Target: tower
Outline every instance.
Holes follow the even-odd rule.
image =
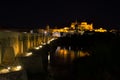
[[[75,27],[75,31],[78,32],[79,30],[78,24],[76,24]]]

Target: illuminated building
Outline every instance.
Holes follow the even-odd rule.
[[[93,31],[98,32],[107,32],[107,30],[102,28],[98,28],[100,29],[96,29]]]
[[[84,22],[78,23],[77,21],[72,23],[71,22],[71,27],[69,28],[74,29],[78,28],[76,29],[83,30],[87,30],[92,31],[93,29],[93,24],[92,23],[90,24],[86,23],[88,22]],[[76,26],[77,26],[78,27],[76,27]]]

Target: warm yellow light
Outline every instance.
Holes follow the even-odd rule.
[[[87,22],[81,22],[81,25],[87,25]]]
[[[32,52],[28,52],[28,54],[27,52],[25,56],[31,56],[32,54]]]
[[[57,52],[61,55],[62,53],[63,55],[64,50],[62,49]]]
[[[68,54],[68,52],[65,48],[65,50],[63,50],[63,54],[66,55]]]
[[[16,66],[12,66],[11,70],[14,71],[20,71],[22,68],[22,66],[20,65]]]
[[[0,70],[0,74],[8,73],[9,71],[10,70],[5,68]]]
[[[50,63],[50,53],[48,56],[48,63]]]
[[[71,27],[73,28],[74,26],[72,23]]]
[[[47,44],[50,44],[51,41],[48,41]]]
[[[35,47],[36,50],[40,49],[38,48],[40,47]]]
[[[79,55],[80,53],[80,57],[83,57],[91,55],[87,52],[80,51]]]
[[[95,32],[107,32],[107,30],[102,28],[98,28],[100,29],[95,29]]]
[[[42,48],[41,44],[39,47],[40,48]]]
[[[66,30],[70,28],[66,27],[64,27],[65,30],[66,28]]]
[[[53,38],[49,41],[51,41],[55,40],[55,38]]]
[[[12,69],[10,68],[12,67],[8,67],[8,70]]]
[[[42,43],[42,45],[46,45],[46,43]]]

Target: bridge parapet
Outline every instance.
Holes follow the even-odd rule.
[[[0,64],[5,63],[3,62],[8,62],[8,63],[13,60],[9,60],[15,58],[18,56],[24,55],[25,53],[29,51],[29,49],[33,49],[33,48],[38,46],[42,44],[44,42],[46,42],[52,38],[49,34],[49,36],[47,36],[41,33],[31,33],[15,32],[8,32],[2,31],[4,32],[0,32]]]

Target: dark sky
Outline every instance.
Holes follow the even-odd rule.
[[[76,19],[79,21],[88,21],[90,24],[91,22],[93,23],[95,27],[102,27],[109,28],[114,27],[112,28],[119,27],[120,25],[120,14],[119,3],[114,1],[115,2],[106,1],[102,0],[98,1],[99,0],[93,1],[89,0],[77,1],[63,1],[55,0],[57,1],[47,0],[41,1],[43,0],[35,1],[26,1],[10,0],[8,1],[1,1],[0,4],[0,26],[15,27],[20,27],[20,28],[24,27],[28,28],[32,27],[33,28],[39,27],[43,28],[44,27],[48,24],[52,27],[58,26],[59,27],[70,26],[70,23],[76,20]]]

